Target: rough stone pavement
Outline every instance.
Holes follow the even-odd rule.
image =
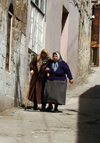
[[[68,90],[67,93],[66,105],[64,106],[59,106],[59,110],[63,112],[56,113],[52,112],[47,112],[35,111],[31,108],[26,110],[26,111],[22,108],[15,108],[9,109],[1,113],[0,114],[0,143],[100,143],[100,77],[100,67],[94,67],[96,68],[92,68],[91,73],[89,77],[85,83],[74,87],[73,90]]]

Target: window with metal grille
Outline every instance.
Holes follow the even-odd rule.
[[[38,8],[44,13],[45,13],[45,10],[46,0],[32,0],[33,4],[34,2],[36,6],[37,5]]]
[[[38,6],[39,2],[39,0],[35,0],[36,5]]]
[[[91,0],[92,3],[97,3],[99,1],[97,0]]]
[[[35,52],[35,53],[40,54],[40,53],[43,48],[43,41],[44,27],[44,16],[39,12],[38,11],[35,7],[31,6],[31,15],[30,24],[31,22],[30,28],[31,26],[29,41],[29,47],[28,45],[29,49],[30,49]]]
[[[40,7],[41,11],[45,12],[45,1],[43,0],[41,0]]]

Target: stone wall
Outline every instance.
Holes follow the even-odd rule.
[[[13,106],[17,106],[21,104],[22,102],[22,98],[24,87],[24,83],[25,73],[24,67],[25,69],[25,55],[26,37],[26,32],[27,14],[27,0],[19,0],[21,1],[15,0],[0,0],[0,111],[4,110]],[[5,69],[6,59],[7,39],[7,28],[8,12],[9,6],[12,2],[13,7],[12,26],[11,50],[10,70],[8,71]]]
[[[91,0],[87,0],[87,1],[82,0],[80,1],[79,12],[79,38],[78,53],[78,62],[77,77],[77,83],[87,80],[86,79],[90,70],[90,57],[91,41],[91,26],[92,22],[91,24],[92,20],[91,22],[92,10],[92,5]]]

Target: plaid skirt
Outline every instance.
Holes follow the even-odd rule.
[[[66,94],[67,84],[67,80],[63,81],[56,80],[52,81],[51,80],[47,80],[45,84],[44,92],[43,101],[46,102],[58,103],[60,105],[65,105],[66,101]]]

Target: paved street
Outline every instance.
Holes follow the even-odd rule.
[[[13,108],[2,113],[0,113],[0,143],[100,143],[100,67],[92,68],[91,73],[85,84],[80,83],[80,85],[72,89],[74,90],[68,90],[67,93],[66,105],[64,106],[59,106],[59,110],[63,112],[56,113],[52,112],[47,112],[35,111],[32,109],[27,109],[26,111],[22,108]]]

